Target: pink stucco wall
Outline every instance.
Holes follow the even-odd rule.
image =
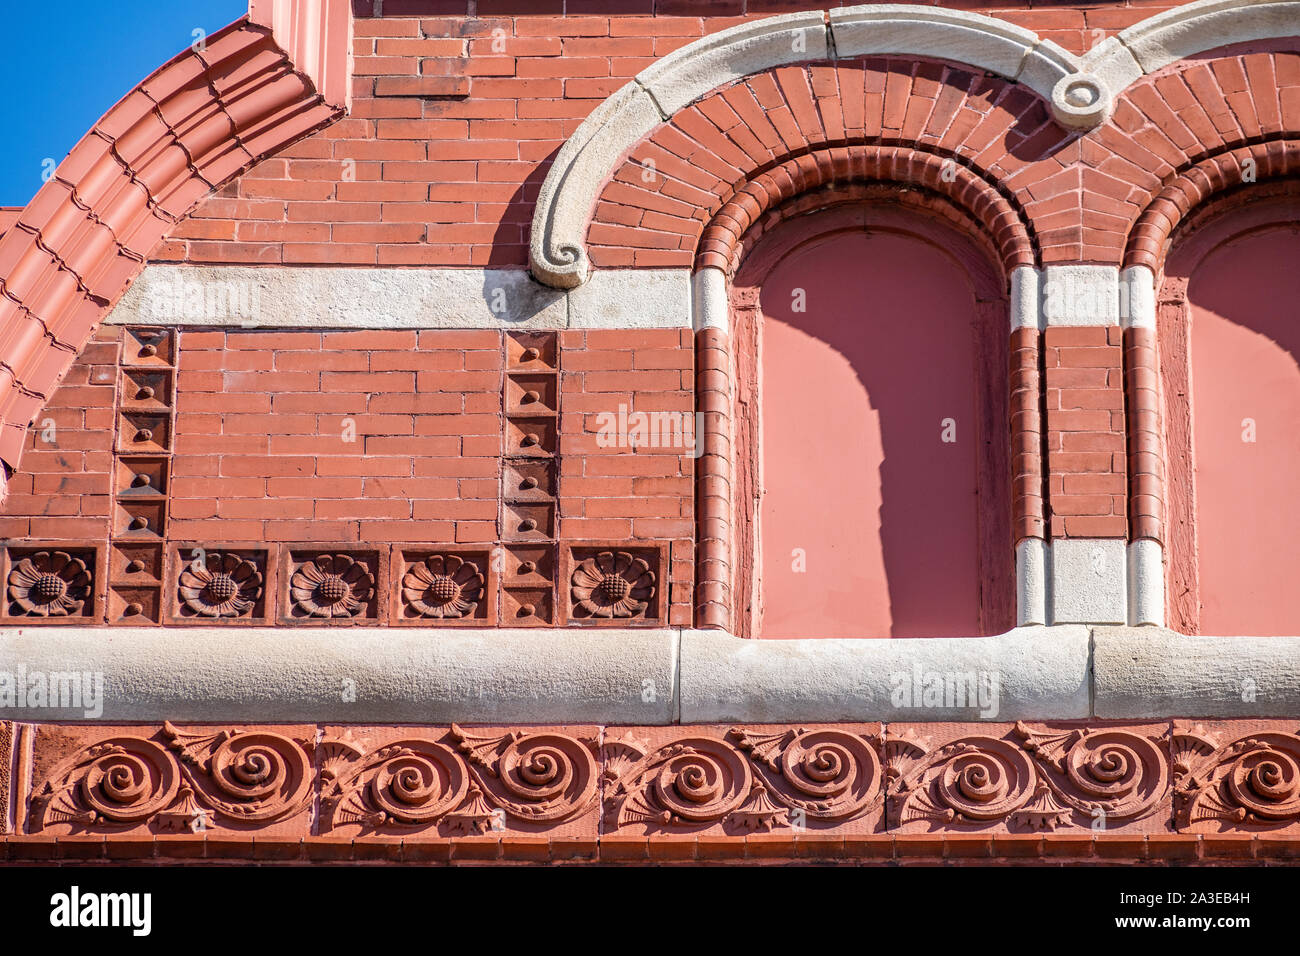
[[[1296,569],[1300,566],[1300,510],[1296,482],[1300,462],[1300,232],[1284,227],[1255,231],[1220,246],[1203,260],[1188,285],[1198,568],[1202,634],[1300,634],[1300,603],[1297,599]]]
[[[976,424],[975,297],[963,267],[935,245],[901,232],[838,232],[795,248],[763,281],[760,378],[762,498],[760,516],[763,610],[760,636],[777,638],[954,635],[978,633],[979,599],[976,493]],[[943,442],[944,419],[953,419],[954,442]],[[799,313],[797,290],[803,290],[807,309]]]

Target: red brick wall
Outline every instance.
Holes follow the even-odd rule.
[[[1051,537],[1123,537],[1126,532],[1126,456],[1121,328],[1117,327],[1050,327],[1044,332],[1047,456],[1049,479],[1049,528]]]
[[[689,330],[510,333],[486,330],[316,331],[165,330],[153,355],[140,359],[140,328],[106,327],[80,357],[31,434],[22,467],[11,480],[0,536],[19,546],[46,540],[77,549],[105,547],[115,580],[106,604],[111,624],[167,616],[166,599],[193,546],[268,547],[270,589],[283,591],[292,569],[275,545],[297,542],[304,551],[359,550],[394,558],[386,580],[389,593],[399,587],[398,553],[406,550],[502,549],[488,586],[501,589],[502,625],[560,624],[568,620],[564,554],[569,545],[623,549],[652,555],[661,587],[651,620],[690,625],[693,575],[693,461],[686,449],[600,445],[601,413],[693,412],[693,339]],[[145,560],[147,582],[122,579],[119,566],[132,557]],[[141,497],[131,479],[147,471],[160,497]],[[157,388],[146,409],[132,399],[146,382]],[[535,489],[520,490],[520,476],[548,474]],[[131,601],[144,605],[141,613],[120,614]],[[536,403],[520,404],[525,391],[538,392]],[[518,570],[529,559],[539,567],[529,574]],[[271,609],[255,622],[271,622]]]
[[[824,9],[825,3],[778,0],[637,0],[608,3],[584,0],[592,15],[573,1],[566,16],[520,14],[540,9],[538,3],[475,3],[472,17],[467,2],[386,2],[382,19],[373,17],[370,3],[355,3],[353,109],[347,118],[266,161],[199,206],[194,215],[154,251],[153,259],[217,263],[307,263],[467,265],[525,265],[533,202],[554,153],[588,113],[650,63],[690,41],[744,21],[790,11]],[[1172,4],[1038,9],[945,3],[1002,18],[1028,28],[1076,52]]]

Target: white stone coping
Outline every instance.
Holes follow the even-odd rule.
[[[924,721],[1046,719],[1086,718],[1089,714],[1088,633],[1085,627],[1023,627],[995,637],[864,640],[745,640],[717,631],[685,631],[682,636],[680,670],[681,722]],[[926,700],[926,688],[944,688],[944,701]],[[957,706],[956,687],[962,686],[968,706]]]
[[[1193,54],[1227,44],[1300,34],[1300,3],[1295,0],[1202,0],[1156,14],[1104,41],[1081,58],[1005,20],[976,13],[910,4],[873,4],[785,15],[747,22],[701,38],[660,59],[603,102],[568,139],[543,182],[535,209],[530,248],[530,268],[541,282],[562,289],[581,285],[591,274],[586,248],[586,230],[600,190],[633,145],[676,111],[712,91],[753,73],[788,63],[871,54],[908,55],[954,61],[1018,81],[1048,101],[1055,118],[1066,127],[1087,130],[1107,120],[1115,98],[1136,79]]]
[[[1118,326],[1121,320],[1120,275],[1118,267],[1105,265],[1053,264],[1043,268],[1040,274],[1041,315],[1039,327],[1068,326]]]
[[[963,638],[758,641],[694,629],[475,629],[274,627],[270,628],[8,628],[0,630],[0,719],[139,721],[417,723],[561,724],[592,723],[643,725],[719,722],[941,721],[958,720],[1300,716],[1300,637],[1188,638],[1158,627],[1076,627],[1022,627],[995,637]],[[99,713],[17,705],[4,695],[15,679],[78,673],[102,675],[103,699]],[[985,706],[925,698],[928,689],[970,688],[985,691]]]
[[[1300,637],[1189,637],[1164,628],[1097,627],[1093,630],[1094,712],[1099,719],[1129,719],[1275,717],[1300,719]]]
[[[443,329],[690,328],[692,323],[691,272],[687,269],[602,269],[587,283],[566,293],[538,283],[522,268],[451,268],[351,266],[220,266],[158,263],[148,265],[104,320],[109,323],[253,328],[398,329]]]
[[[1102,71],[1124,61],[1122,51],[1127,53],[1142,74],[1149,74],[1194,54],[1217,47],[1272,38],[1300,35],[1300,2],[1292,0],[1199,0],[1152,15],[1122,31],[1096,47],[1084,60],[1089,67]]]

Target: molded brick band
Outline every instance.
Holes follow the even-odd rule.
[[[732,518],[732,382],[730,336],[724,328],[708,327],[698,332],[696,338],[696,408],[704,431],[702,453],[696,463],[696,624],[702,627],[730,628],[732,623],[732,599],[731,590],[733,563]]]
[[[1300,139],[1289,137],[1237,148],[1203,160],[1182,170],[1178,176],[1166,184],[1144,209],[1129,235],[1124,257],[1125,266],[1145,266],[1154,274],[1161,271],[1170,238],[1180,222],[1195,209],[1220,192],[1247,183],[1300,173]],[[1277,8],[1295,8],[1295,16],[1300,17],[1300,3],[1290,4],[1278,3]]]
[[[1030,538],[1043,538],[1046,528],[1044,508],[1042,423],[1042,401],[1039,340],[1041,335],[1035,327],[1021,327],[1012,332],[1009,348],[1009,373],[1013,515],[1013,532],[1017,542]]]
[[[565,293],[537,283],[524,269],[248,266],[212,266],[155,263],[150,265],[104,321],[115,324],[153,324],[261,328],[438,329],[689,328],[692,324],[690,274],[686,269],[604,270],[581,288]]]
[[[567,724],[613,722],[651,726],[705,721],[968,720],[1286,716],[1300,713],[1300,637],[1188,638],[1160,628],[1095,627],[1091,646],[1085,626],[1020,627],[997,637],[772,641],[744,640],[721,631],[667,629],[247,628],[13,628],[0,631],[0,716],[26,720],[314,721],[408,723],[455,720],[470,723]],[[83,677],[102,675],[102,714],[87,713],[88,707],[19,706],[15,683]],[[996,680],[997,714],[969,692],[990,694]],[[1102,542],[1118,546],[1121,586],[1124,576],[1123,542]],[[1051,560],[1059,573],[1064,561],[1055,543]],[[958,706],[957,683],[969,703]],[[1095,574],[1089,553],[1084,571]]]
[[[988,234],[1001,256],[1003,267],[1009,273],[1017,267],[1034,265],[1033,243],[1018,213],[995,187],[960,165],[923,149],[854,145],[844,148],[806,153],[762,174],[739,189],[712,218],[699,237],[696,268],[713,267],[732,275],[738,267],[745,232],[770,209],[793,197],[819,188],[827,183],[860,180],[883,180],[922,187],[937,192],[967,211]]]
[[[1156,351],[1156,333],[1154,328],[1136,327],[1125,330],[1125,377],[1126,383],[1129,486],[1128,503],[1131,536],[1134,540],[1149,539],[1158,543],[1163,542],[1164,501],[1163,434],[1161,422],[1158,361]]]
[[[764,723],[725,721],[687,728],[638,725],[468,725],[440,722],[411,725],[211,725],[166,721],[132,725],[0,724],[6,754],[23,771],[4,781],[1,823],[0,858],[59,860],[247,856],[263,862],[297,860],[475,861],[528,860],[677,861],[712,858],[767,860],[868,855],[879,859],[1031,857],[1036,855],[1101,860],[1178,860],[1300,854],[1300,819],[1291,778],[1268,772],[1300,759],[1300,738],[1293,721],[1161,721],[1094,722]],[[246,766],[263,771],[253,782],[236,771]]]

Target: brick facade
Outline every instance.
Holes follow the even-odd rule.
[[[0,724],[0,859],[181,858],[440,861],[1015,860],[1215,862],[1293,858],[1300,821],[1293,672],[1257,648],[1258,668],[1223,666],[1204,682],[1228,695],[1141,714],[1098,708],[1097,633],[1107,627],[1200,630],[1187,283],[1229,216],[1253,225],[1293,221],[1300,161],[1300,40],[1273,28],[1161,59],[1127,34],[1133,69],[1096,125],[1067,122],[1028,64],[1003,71],[914,52],[759,57],[757,41],[697,68],[707,89],[665,109],[643,73],[683,47],[824,5],[790,0],[276,1],[304,19],[286,21],[259,0],[252,14],[162,68],[105,115],[24,211],[0,211],[0,454],[8,479],[0,515],[0,628],[17,655],[44,652],[27,627],[116,673],[174,687],[159,639],[208,649],[249,624],[269,665],[249,698],[299,693],[263,724],[245,727],[199,698],[182,727],[174,699],[141,694],[111,726],[29,714]],[[834,671],[847,643],[757,641],[762,606],[763,414],[778,401],[763,388],[763,279],[798,243],[828,235],[853,216],[853,229],[921,235],[957,263],[970,287],[974,398],[977,634],[1079,644],[1084,677],[1049,663],[1013,719],[844,721],[905,658],[882,649],[844,700],[826,706],[809,661]],[[311,640],[355,667],[365,640],[429,640],[406,660],[478,695],[473,719],[349,718],[336,689],[275,685]],[[1021,29],[1076,68],[1117,33],[1174,8],[1169,3],[1009,8],[957,3],[923,11],[968,11]],[[248,315],[149,315],[139,299],[152,273],[210,289],[238,282],[276,304]],[[586,680],[564,722],[495,717],[500,687],[482,682],[479,653],[536,703]],[[562,208],[564,277],[546,273],[557,175],[584,177],[592,208]],[[789,673],[796,713],[769,713],[760,697],[727,681]],[[274,794],[247,792],[212,770],[241,759],[279,771]],[[151,782],[134,796],[96,789],[113,761]],[[1039,654],[1017,645],[984,661],[995,675]],[[745,647],[734,655],[688,639],[695,628]],[[406,671],[377,681],[394,699],[410,696]],[[539,646],[572,673],[538,675]],[[665,708],[659,717],[607,715],[641,703]],[[924,389],[923,356],[897,356]],[[394,797],[414,774],[439,786]],[[625,93],[654,118],[617,112]],[[605,141],[583,141],[599,108]]]

